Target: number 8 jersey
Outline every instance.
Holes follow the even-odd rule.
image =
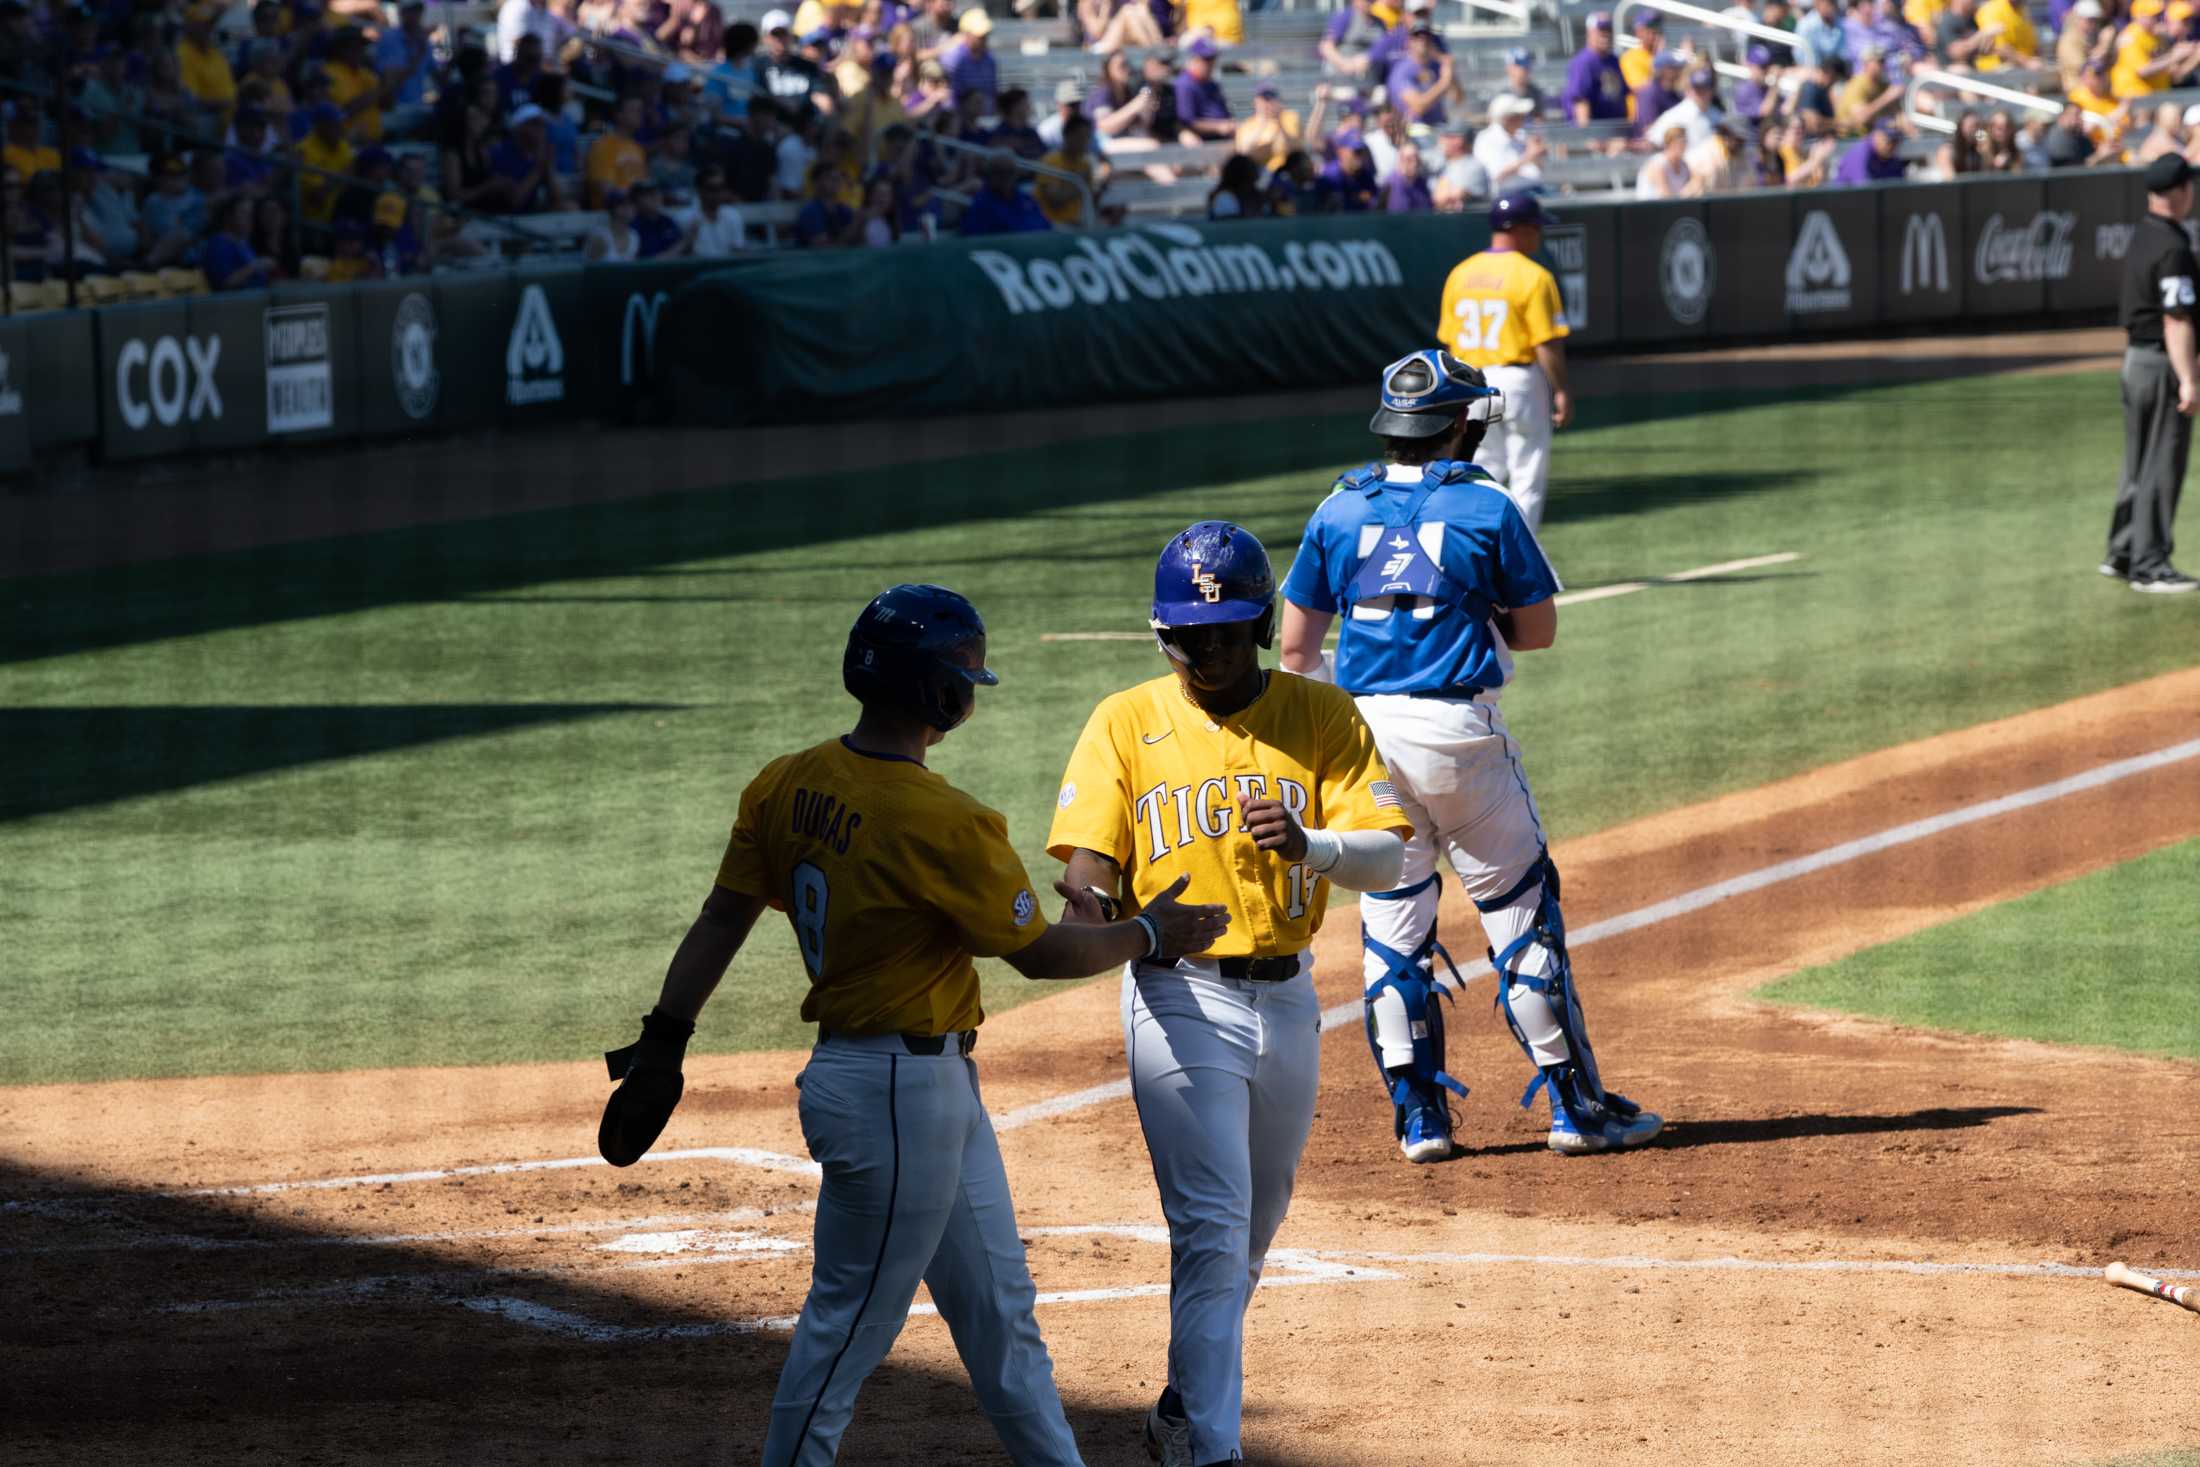
[[[838,1033],[939,1035],[974,1028],[983,1020],[973,956],[997,956],[1021,950],[1046,930],[1026,871],[1007,839],[1005,819],[915,760],[857,750],[841,738],[771,762],[746,786],[716,884],[767,901],[790,916],[811,981],[800,1015]]]
[[[1478,369],[1532,364],[1538,346],[1570,334],[1557,284],[1550,271],[1526,255],[1512,250],[1487,250],[1468,258],[1453,268],[1443,288],[1437,336],[1455,358]]]

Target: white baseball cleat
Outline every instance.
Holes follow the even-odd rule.
[[[1195,1467],[1191,1451],[1189,1423],[1187,1417],[1163,1415],[1159,1400],[1150,1409],[1144,1425],[1144,1441],[1149,1457],[1162,1467]]]
[[[1548,1149],[1563,1155],[1584,1155],[1639,1147],[1656,1137],[1662,1130],[1662,1119],[1654,1113],[1636,1110],[1630,1116],[1615,1110],[1609,1113],[1601,1125],[1585,1129],[1578,1126],[1565,1108],[1553,1103],[1553,1123],[1547,1138]]]
[[[1400,1143],[1403,1154],[1410,1163],[1432,1163],[1449,1159],[1454,1153],[1454,1145],[1450,1130],[1449,1117],[1443,1108],[1435,1106],[1415,1106],[1407,1111]]]

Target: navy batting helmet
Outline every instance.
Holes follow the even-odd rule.
[[[1543,226],[1559,223],[1558,217],[1543,205],[1539,192],[1532,188],[1515,188],[1499,194],[1491,203],[1488,218],[1492,231],[1506,230],[1525,225]]]
[[[972,685],[996,685],[998,676],[981,665],[985,625],[975,607],[962,595],[935,585],[902,584],[888,589],[867,605],[851,630],[843,662],[844,685],[862,704],[890,707],[916,716],[935,729],[949,731],[967,717],[972,705]],[[973,643],[980,644],[979,666],[967,666],[952,654]]]
[[[1487,425],[1503,419],[1503,393],[1487,384],[1481,372],[1458,361],[1447,352],[1434,348],[1418,351],[1389,365],[1383,373],[1380,406],[1370,421],[1370,432],[1389,438],[1428,438],[1451,432],[1465,413],[1467,420]]]
[[[1263,648],[1273,641],[1275,583],[1268,555],[1259,539],[1246,529],[1227,522],[1203,520],[1170,539],[1157,562],[1151,624],[1167,650],[1171,628],[1241,622],[1257,622],[1255,637]]]

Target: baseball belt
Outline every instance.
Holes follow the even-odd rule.
[[[1227,957],[1216,960],[1218,973],[1222,978],[1258,982],[1282,982],[1297,976],[1300,970],[1300,957],[1295,955],[1287,957]]]
[[[974,1049],[977,1038],[976,1029],[959,1031],[945,1035],[926,1035],[906,1033],[873,1035],[831,1031],[820,1026],[819,1042],[835,1041],[860,1047],[891,1050],[897,1048],[911,1055],[934,1057],[949,1053],[966,1056]]]

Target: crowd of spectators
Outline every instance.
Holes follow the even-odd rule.
[[[737,22],[714,0],[501,0],[491,27],[446,34],[420,0],[266,0],[226,11],[205,0],[97,4],[0,0],[0,80],[7,80],[4,243],[15,278],[187,266],[218,288],[406,274],[495,246],[499,225],[581,209],[589,258],[620,260],[731,253],[754,243],[744,207],[783,222],[781,239],[806,248],[880,246],[906,238],[1082,228],[1122,218],[1110,187],[1120,166],[1166,181],[1187,169],[1205,173],[1209,217],[1464,210],[1585,154],[1626,172],[1644,197],[2080,165],[2200,150],[2200,112],[2151,104],[2157,92],[2200,81],[2200,9],[2190,0],[2051,0],[2037,16],[2020,0],[1749,0],[1726,13],[1793,38],[1751,40],[1734,77],[1689,39],[1668,43],[1663,15],[1638,11],[1630,45],[1597,13],[1553,96],[1524,48],[1470,89],[1427,0],[1344,0],[1314,46],[1324,78],[1303,101],[1234,59],[1245,29],[1237,0],[1011,0],[1017,13],[1054,16],[1091,65],[1041,101],[1002,81],[990,14],[969,0],[813,0]],[[2058,96],[2060,110],[1964,110],[1931,149],[1915,143],[1901,109],[1905,81],[1923,68],[1976,73]]]

